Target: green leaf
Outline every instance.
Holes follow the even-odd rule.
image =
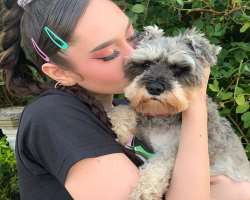
[[[202,19],[196,19],[198,20],[194,21],[194,23],[193,23],[195,27],[201,30],[204,26],[204,23]]]
[[[249,103],[246,103],[242,105],[238,105],[236,108],[236,113],[243,113],[247,111],[248,111],[249,107]]]
[[[219,92],[220,88],[219,90],[219,82],[215,79],[213,82],[213,84],[209,84],[209,89],[210,89],[214,92]]]
[[[228,108],[225,108],[221,110],[220,113],[222,116],[226,116],[230,114],[231,112],[232,111]]]
[[[246,152],[250,157],[250,144],[248,144],[246,148]]]
[[[243,73],[250,73],[250,64],[246,63],[244,63],[243,66]]]
[[[238,42],[233,42],[230,44],[234,47],[239,47],[243,50],[245,51],[249,51],[250,53],[250,43]]]
[[[241,28],[240,31],[241,33],[245,32],[249,27],[250,29],[250,22],[245,22]]]
[[[234,52],[234,57],[236,61],[240,62],[244,59],[248,57],[246,53],[246,52],[243,51],[238,49],[238,50]]]
[[[217,36],[222,36],[223,34],[223,28],[221,24],[219,23],[215,25],[215,27],[214,34],[212,35]]]
[[[243,21],[250,21],[250,15],[249,17],[246,13],[242,13],[240,17],[240,20]]]
[[[235,99],[236,103],[239,105],[244,105],[245,103],[245,99],[244,95],[238,95]]]
[[[206,28],[206,33],[209,35],[207,36],[212,36],[214,33],[214,27],[211,25],[207,25]]]
[[[250,121],[250,112],[247,112],[245,113],[241,116],[242,121]]]
[[[132,12],[136,13],[140,14],[138,13],[143,13],[145,9],[145,6],[142,4],[135,4],[132,8]]]
[[[249,128],[250,126],[250,112],[248,112],[244,113],[241,117],[241,119],[244,123],[244,128]]]
[[[176,0],[176,1],[179,5],[183,7],[184,5],[184,4],[183,0]]]
[[[235,93],[236,95],[240,95],[240,94],[244,93],[244,91],[241,87],[237,86],[235,89]]]
[[[243,128],[250,128],[250,121],[245,121],[243,126],[245,127]]]
[[[232,98],[233,94],[232,92],[221,92],[218,97],[219,98],[222,100],[226,100]]]

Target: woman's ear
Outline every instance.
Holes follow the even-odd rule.
[[[67,86],[72,86],[76,84],[77,82],[77,78],[75,74],[69,70],[64,69],[61,67],[55,64],[51,63],[46,63],[42,65],[42,69],[43,73],[50,77],[52,79],[56,81],[56,82],[60,82],[62,85]]]

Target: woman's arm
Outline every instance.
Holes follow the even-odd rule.
[[[125,154],[119,153],[115,153],[106,155],[93,158],[84,159],[80,161],[73,165],[69,171],[65,182],[65,186],[68,191],[74,200],[98,200],[102,199],[109,200],[127,200],[130,192],[131,192],[133,187],[135,186],[139,176],[139,172],[137,168],[128,158]]]
[[[211,179],[211,192],[210,194],[211,200],[250,200],[250,182],[238,182],[234,181],[229,178],[225,176],[219,175],[221,176],[212,176]]]
[[[236,182],[225,176],[215,176],[211,177],[211,181],[209,184],[209,168],[207,126],[206,90],[207,82],[209,74],[209,69],[206,73],[202,89],[198,90],[188,110],[183,113],[183,117],[180,143],[172,179],[167,199],[170,200],[178,200],[182,199],[189,200],[204,199],[217,200],[250,200],[250,182]]]
[[[169,190],[167,199],[170,200],[210,200],[210,188],[209,165],[208,143],[207,126],[207,115],[206,92],[207,83],[210,70],[207,67],[207,69],[202,88],[196,91],[188,109],[182,113],[182,122],[180,142],[176,160],[172,178],[171,183]]]

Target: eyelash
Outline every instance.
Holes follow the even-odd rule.
[[[120,51],[116,50],[115,50],[112,52],[114,53],[109,56],[104,57],[100,58],[97,59],[100,59],[106,62],[109,61],[113,60],[114,59],[120,55]],[[136,33],[134,34],[130,37],[127,39],[127,41],[132,42],[136,39]]]
[[[119,56],[120,52],[121,51],[115,50],[114,50],[112,54],[109,56],[104,57],[100,58],[97,58],[101,60],[102,60],[106,62],[112,60],[118,56]]]

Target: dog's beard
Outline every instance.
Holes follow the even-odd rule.
[[[191,95],[191,93],[187,88],[187,91],[182,88],[177,82],[173,83],[173,89],[169,91],[164,92],[158,96],[150,95],[147,91],[145,87],[146,86],[140,86],[139,87],[138,82],[142,75],[136,78],[129,86],[125,88],[125,95],[127,99],[129,99],[131,105],[134,109],[136,112],[141,113],[147,115],[157,116],[158,115],[168,115],[178,113],[183,111],[188,108],[189,103],[189,99]]]

